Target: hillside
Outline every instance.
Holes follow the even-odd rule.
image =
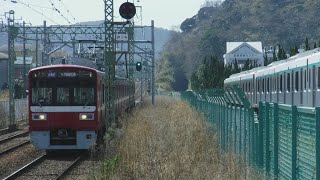
[[[320,16],[320,1],[316,0],[297,0],[293,1],[287,0],[226,0],[218,5],[204,7],[199,10],[197,15],[187,19],[180,26],[182,32],[176,32],[169,41],[162,55],[162,62],[167,61],[175,70],[183,71],[182,79],[174,79],[171,82],[171,87],[175,87],[177,82],[185,81],[185,78],[189,80],[196,67],[201,63],[205,57],[215,56],[222,61],[225,51],[226,41],[262,41],[263,46],[273,46],[280,44],[288,51],[290,47],[300,46],[307,37],[312,46],[315,42],[319,45],[320,35],[320,28],[319,24]]]

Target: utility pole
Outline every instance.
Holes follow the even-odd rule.
[[[16,130],[15,113],[14,91],[14,64],[15,58],[14,45],[14,41],[16,34],[15,35],[14,18],[14,11],[12,10],[9,11],[8,24],[8,65],[9,75],[8,79],[9,89],[9,132],[12,132]]]
[[[23,99],[24,97],[25,99],[25,94],[27,93],[25,93],[27,85],[26,74],[26,40],[25,25],[25,21],[23,21],[23,77],[22,75],[23,79],[23,83],[22,94],[21,94]]]
[[[36,53],[35,51],[35,57],[36,67],[38,67],[38,40],[39,42],[38,38],[38,34],[36,31],[36,51],[35,49]]]
[[[151,23],[151,30],[152,28],[151,33],[152,31],[151,35],[152,37],[151,36],[152,46],[152,105],[155,105],[155,43],[154,38],[155,40],[154,35],[154,20],[152,20]]]

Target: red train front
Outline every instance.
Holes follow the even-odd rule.
[[[34,69],[29,72],[29,126],[31,142],[37,149],[87,149],[95,143],[99,132],[103,131],[104,124],[103,117],[104,113],[103,90],[103,73],[90,68],[73,65],[54,65]]]

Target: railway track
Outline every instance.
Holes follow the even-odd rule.
[[[20,147],[24,146],[25,145],[30,144],[30,140],[28,136],[29,131],[24,131],[22,132],[17,134],[9,135],[1,139],[0,140],[0,157],[3,155],[13,151]]]
[[[82,161],[84,155],[82,154],[65,156],[53,157],[46,154],[37,158],[31,162],[16,171],[10,175],[4,178],[8,180],[13,179],[60,179],[64,177],[69,171],[79,163]]]

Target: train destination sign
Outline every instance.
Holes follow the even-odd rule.
[[[80,70],[82,71],[59,71],[47,70],[43,70],[45,71],[40,71],[34,74],[35,79],[36,78],[39,77],[39,78],[43,77],[52,78],[68,78],[85,77],[92,77],[92,72],[86,71]]]

